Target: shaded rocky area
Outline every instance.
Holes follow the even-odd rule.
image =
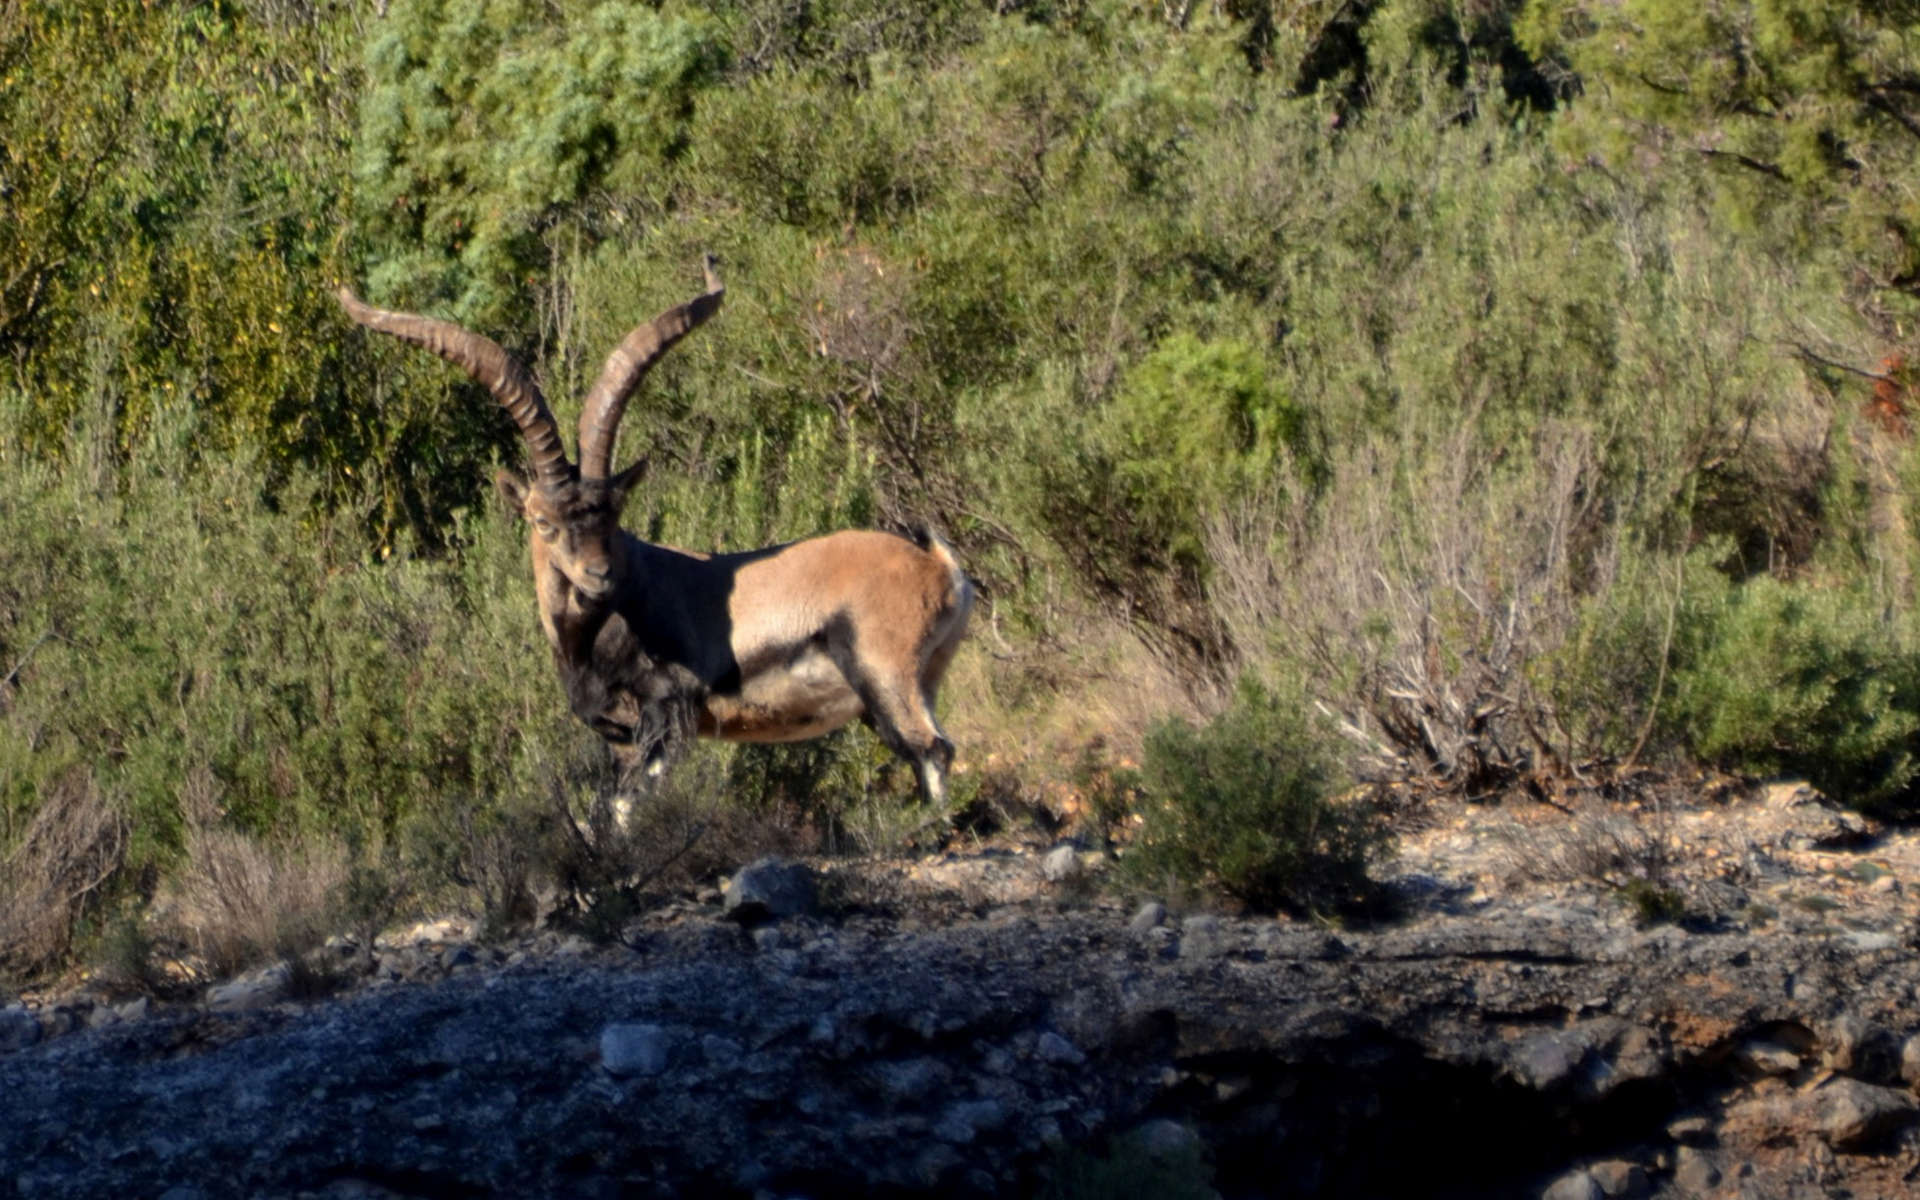
[[[819,915],[796,879],[687,898],[638,920],[612,948],[547,937],[508,947],[475,944],[453,923],[383,943],[373,983],[332,999],[300,1004],[272,971],[211,990],[195,1005],[45,996],[0,1012],[0,1196],[758,1196],[1087,1194],[1085,1163],[1116,1160],[1230,1196],[1908,1196],[1920,1180],[1920,1048],[1912,880],[1920,854],[1909,834],[1871,829],[1801,790],[1779,789],[1676,808],[1520,813],[1464,808],[1433,813],[1392,870],[1405,917],[1370,930],[1131,907],[1071,897],[1095,856],[1006,848],[881,867],[891,901]],[[1655,855],[1678,920],[1649,925],[1609,872],[1634,855]]]

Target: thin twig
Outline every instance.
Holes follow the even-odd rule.
[[[1878,382],[1896,382],[1887,375],[1863,369],[1826,357],[1802,343],[1782,338],[1799,357],[1816,364]]]
[[[20,672],[28,665],[34,655],[40,647],[56,635],[50,630],[41,635],[25,652],[21,658],[5,677],[0,679],[0,689],[4,689],[13,685]]]
[[[1647,713],[1633,746],[1621,764],[1620,771],[1622,775],[1633,768],[1649,737],[1657,716],[1668,671],[1673,637],[1677,622],[1677,612],[1685,581],[1685,560],[1676,560],[1676,579],[1669,607],[1654,689]]]

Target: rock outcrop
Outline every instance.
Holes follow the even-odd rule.
[[[1047,883],[1044,853],[1001,850],[904,869],[905,876],[971,880],[942,906],[906,902],[784,917],[763,897],[750,915],[716,888],[647,915],[613,948],[547,936],[515,949],[474,945],[452,924],[412,946],[382,945],[366,984],[332,1000],[287,999],[269,970],[189,1005],[65,997],[0,1010],[0,1199],[451,1196],[1099,1196],[1097,1167],[1166,1174],[1166,1195],[1504,1197],[1909,1197],[1920,1177],[1920,972],[1907,879],[1920,872],[1920,837],[1839,843],[1805,831],[1826,817],[1794,802],[1658,818],[1677,830],[1663,862],[1695,854],[1686,921],[1642,927],[1612,884],[1497,886],[1498,845],[1540,847],[1542,834],[1488,836],[1486,812],[1464,812],[1406,850],[1394,882],[1408,899],[1402,921],[1366,931],[1120,905],[1070,907]]]
[[[714,911],[617,950],[468,968],[433,983],[382,986],[309,1007],[167,1009],[15,1045],[0,1061],[0,1195],[24,1197],[333,1195],[651,1195],[1030,1194],[1070,1151],[1148,1128],[1185,1130],[1204,1145],[1224,1195],[1818,1195],[1843,1183],[1856,1195],[1906,1195],[1920,1142],[1908,1083],[1920,966],[1906,949],[1861,949],[1846,940],[1630,929],[1566,907],[1517,916],[1500,927],[1463,915],[1364,935],[1232,919],[1131,931],[1124,912],[996,911],[940,929],[903,930],[882,919],[794,920],[752,936]]]

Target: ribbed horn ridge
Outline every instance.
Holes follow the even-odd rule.
[[[703,295],[660,314],[650,322],[635,328],[608,357],[602,371],[583,404],[579,427],[580,472],[583,478],[606,478],[612,475],[611,460],[615,434],[629,397],[653,364],[679,340],[717,312],[724,295],[714,256],[708,253],[703,264],[707,290]]]
[[[445,320],[381,309],[365,304],[343,285],[336,294],[345,311],[356,323],[428,350],[465,371],[473,379],[487,388],[507,411],[527,442],[538,484],[559,485],[571,479],[571,470],[556,423],[540,390],[524,366],[494,341]]]

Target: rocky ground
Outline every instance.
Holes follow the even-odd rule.
[[[1099,856],[1043,846],[990,846],[915,862],[832,867],[834,904],[808,912],[810,876],[777,866],[644,915],[610,948],[547,935],[485,946],[458,920],[388,935],[365,982],[342,995],[303,1002],[284,968],[228,982],[183,1005],[70,991],[0,1008],[0,1197],[455,1196],[1143,1196],[1906,1197],[1920,1187],[1920,968],[1915,946],[1920,834],[1875,829],[1792,784],[1635,805],[1422,808],[1386,874],[1402,913],[1370,929],[1115,905],[1087,883]],[[368,956],[342,941],[342,962]]]

